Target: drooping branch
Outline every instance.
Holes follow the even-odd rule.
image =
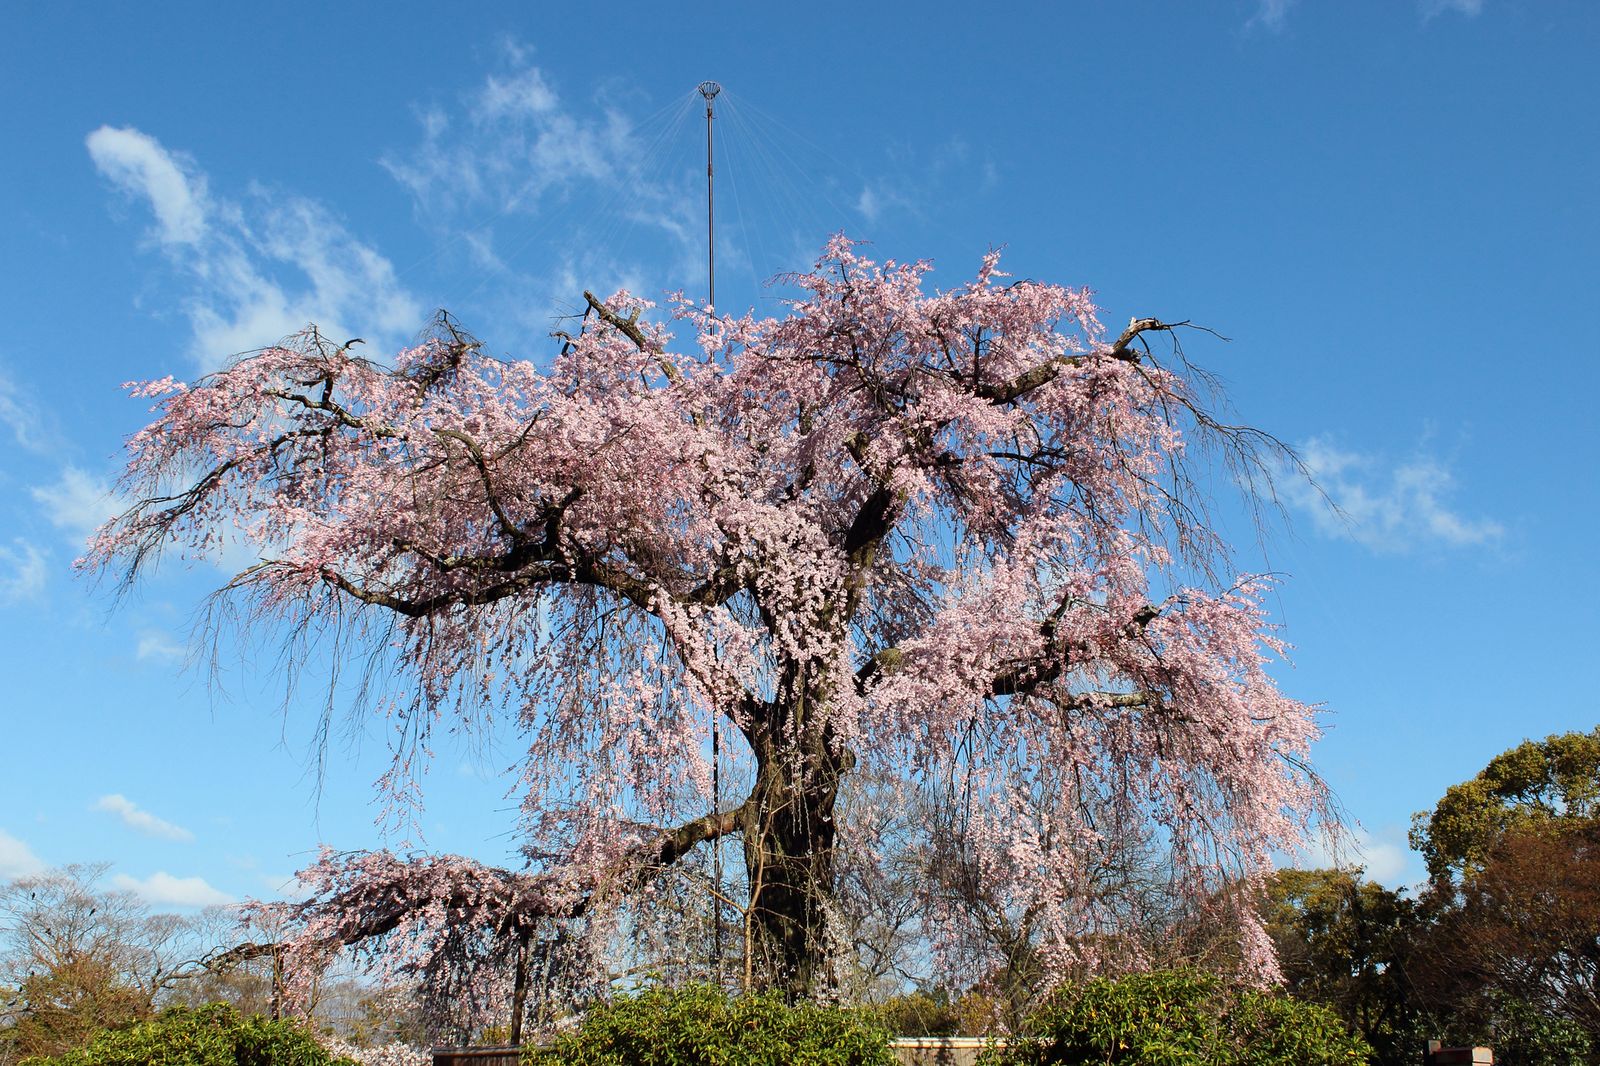
[[[450,915],[452,924],[466,923],[498,937],[522,938],[544,921],[583,918],[599,894],[638,884],[673,865],[699,845],[739,831],[747,809],[742,805],[728,810],[712,812],[670,828],[654,830],[612,862],[605,871],[574,885],[562,871],[535,873],[511,871],[449,856],[403,860],[385,853],[328,854],[300,876],[323,889],[303,902],[267,905],[297,928],[285,941],[244,942],[200,961],[203,968],[220,974],[250,961],[292,953],[314,957],[390,935],[426,913]]]

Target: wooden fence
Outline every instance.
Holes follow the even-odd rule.
[[[493,1046],[487,1047],[453,1048],[435,1048],[432,1052],[433,1066],[520,1066],[520,1049],[515,1046]]]

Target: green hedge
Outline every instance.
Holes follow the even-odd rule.
[[[716,987],[698,985],[677,989],[652,988],[590,1009],[578,1030],[560,1036],[554,1044],[524,1052],[524,1066],[852,1066],[893,1066],[888,1034],[867,1010],[807,1004],[788,1005],[777,993],[731,997]]]
[[[1358,1066],[1368,1061],[1372,1050],[1328,1009],[1275,992],[1226,989],[1215,977],[1181,970],[1134,975],[1116,979],[1098,979],[1060,991],[1030,1021],[1026,1030],[1004,1050],[987,1052],[981,1061],[987,1066],[1242,1066]]]
[[[86,1047],[55,1057],[38,1057],[23,1060],[21,1066],[355,1066],[349,1059],[332,1057],[311,1035],[291,1022],[269,1020],[259,1016],[243,1019],[233,1007],[225,1004],[212,1004],[196,1008],[173,1007],[148,1020],[120,1029],[100,1031]]]

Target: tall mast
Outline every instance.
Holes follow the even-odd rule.
[[[708,306],[715,307],[714,240],[713,175],[713,151],[712,128],[714,116],[713,100],[721,91],[720,85],[713,81],[704,81],[697,88],[706,101],[707,203]]]
[[[706,104],[706,168],[708,309],[715,308],[713,166],[713,142],[714,98],[722,91],[719,83],[707,80],[697,87]],[[723,879],[721,838],[713,838],[713,883],[711,901],[714,917],[712,963],[718,985],[722,983],[723,937],[722,889]],[[712,765],[713,811],[720,813],[720,719],[718,710],[713,709],[712,728]]]

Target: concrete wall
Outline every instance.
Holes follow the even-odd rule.
[[[979,1055],[991,1042],[985,1038],[975,1037],[934,1037],[906,1038],[896,1038],[891,1045],[897,1062],[903,1066],[975,1066]],[[1001,1040],[992,1041],[995,1046],[1003,1047],[1005,1042]]]
[[[968,1037],[913,1037],[895,1039],[891,1046],[897,1063],[901,1066],[975,1066],[979,1055],[989,1043],[984,1038]],[[518,1053],[516,1048],[500,1047],[496,1048],[435,1048],[432,1053],[434,1066],[518,1066]],[[1004,1041],[995,1041],[996,1046],[1004,1046]]]

